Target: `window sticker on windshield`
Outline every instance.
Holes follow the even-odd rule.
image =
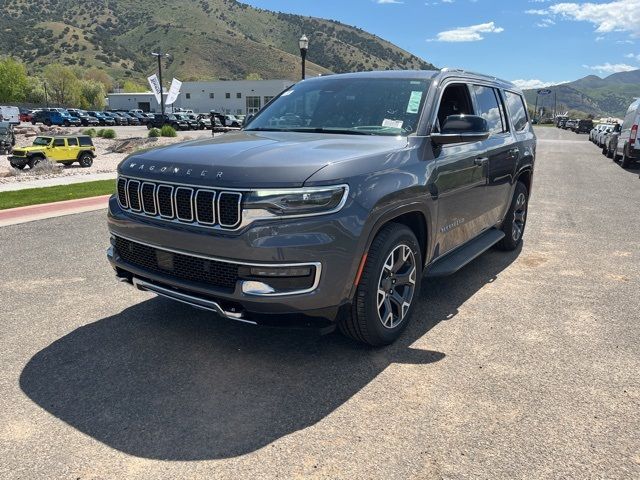
[[[281,94],[281,96],[286,96],[291,94],[295,91],[293,90],[288,90]]]
[[[406,113],[410,113],[414,114],[418,113],[421,100],[422,96],[422,91],[412,91],[407,107]]]
[[[383,128],[384,127],[388,127],[401,129],[403,125],[403,121],[399,120],[394,120],[385,118],[382,123]]]

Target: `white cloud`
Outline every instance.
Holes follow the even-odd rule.
[[[608,62],[603,64],[590,66],[588,65],[583,65],[583,67],[592,70],[596,71],[600,73],[609,74],[628,71],[636,70],[639,68],[634,66],[622,63],[614,64]]]
[[[557,82],[547,82],[537,79],[518,79],[512,81],[515,85],[522,89],[535,89],[548,87],[565,83],[569,83],[567,81]]]
[[[464,27],[459,27],[454,29],[441,32],[438,33],[435,39],[431,39],[428,41],[451,42],[470,42],[483,40],[484,38],[483,34],[490,33],[500,33],[504,31],[504,29],[496,26],[494,22],[490,22],[481,24]]]
[[[377,3],[380,4],[401,4],[405,3],[403,1],[395,0],[377,0]]]
[[[550,18],[544,18],[540,21],[535,23],[536,26],[540,28],[547,28],[551,26],[555,25],[555,21]]]
[[[551,5],[548,9],[551,14],[557,15],[571,20],[588,22],[594,24],[598,33],[607,33],[617,31],[624,32],[628,32],[635,36],[640,36],[640,0],[618,0],[607,3],[562,3]]]

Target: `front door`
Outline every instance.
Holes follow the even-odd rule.
[[[68,149],[64,138],[55,138],[53,141],[52,148],[49,150],[47,155],[50,160],[55,161],[59,161],[67,159],[67,151]]]
[[[486,150],[482,146],[480,142],[445,145],[434,147],[436,173],[434,187],[438,203],[438,222],[436,235],[437,255],[442,255],[471,239],[487,227],[487,203],[486,192],[488,163]],[[438,116],[435,129],[439,128],[448,115],[475,114],[468,86],[464,82],[445,85],[438,109]]]

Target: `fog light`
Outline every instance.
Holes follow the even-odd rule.
[[[264,277],[303,277],[311,275],[311,268],[307,266],[300,266],[298,267],[251,267],[250,272],[251,276]]]
[[[257,281],[242,281],[242,292],[246,294],[253,294],[257,295],[258,294],[262,295],[267,294],[274,293],[275,289],[269,285],[265,283]]]

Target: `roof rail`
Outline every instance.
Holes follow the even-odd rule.
[[[460,68],[443,67],[440,72],[457,72],[469,74],[501,82],[503,83],[512,84],[512,81],[502,79],[497,77],[476,72],[470,71]]]

